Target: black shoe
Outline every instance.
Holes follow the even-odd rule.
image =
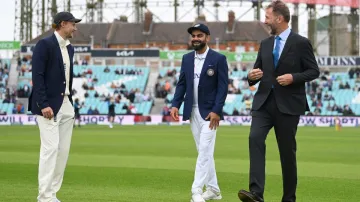
[[[249,192],[244,190],[240,190],[238,194],[239,199],[244,202],[264,202],[264,200],[260,197],[254,193]]]

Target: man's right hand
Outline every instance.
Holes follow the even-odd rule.
[[[263,73],[262,70],[257,68],[258,69],[253,69],[249,71],[248,75],[248,79],[253,81],[261,79],[263,77]]]
[[[41,111],[43,115],[43,117],[48,119],[51,120],[53,118],[54,114],[52,109],[50,108],[52,107],[47,107],[41,110]]]
[[[179,120],[178,109],[179,108],[173,107],[172,106],[170,114],[173,119],[173,120],[178,121]]]

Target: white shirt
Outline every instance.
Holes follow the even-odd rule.
[[[279,58],[281,55],[283,50],[288,37],[289,37],[289,36],[291,32],[291,30],[289,26],[287,29],[280,34],[279,35],[280,39],[281,37],[280,42]],[[276,44],[276,40],[275,38],[274,43],[273,49],[275,49]]]
[[[200,77],[201,72],[204,64],[205,59],[209,50],[209,47],[207,47],[206,51],[202,54],[197,54],[195,50],[194,67],[194,94],[193,107],[198,107],[198,88]]]
[[[70,77],[70,58],[68,52],[67,47],[70,43],[70,41],[68,40],[64,40],[57,31],[55,31],[55,35],[58,41],[62,55],[64,65],[66,81],[63,83],[66,85],[65,90],[65,95],[70,95],[69,87]]]

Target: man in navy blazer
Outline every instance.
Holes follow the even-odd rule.
[[[77,30],[76,24],[82,20],[74,18],[70,12],[60,12],[54,16],[53,28],[55,29],[54,34],[49,37],[39,40],[34,50],[32,60],[32,76],[33,88],[29,100],[29,111],[36,115],[40,132],[41,142],[39,166],[38,178],[39,184],[38,202],[59,202],[56,195],[61,186],[70,148],[72,132],[74,121],[74,111],[72,97],[73,63],[74,49],[68,40],[73,37],[73,33]]]
[[[207,44],[210,39],[210,32],[207,26],[203,24],[197,24],[187,30],[192,38],[192,45],[195,50],[183,56],[179,78],[172,103],[171,115],[174,120],[179,120],[179,108],[184,101],[183,121],[190,120],[191,128],[195,141],[198,154],[195,171],[194,181],[192,185],[192,202],[202,202],[213,199],[221,199],[220,189],[218,185],[215,167],[214,156],[216,133],[220,120],[223,120],[223,107],[227,96],[228,88],[228,68],[227,61],[225,56],[209,48]],[[206,191],[202,192],[205,185]]]

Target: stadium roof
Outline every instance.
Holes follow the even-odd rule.
[[[76,25],[78,30],[74,33],[74,37],[75,38],[71,39],[71,43],[76,44],[90,44],[91,40],[90,36],[93,35],[94,37],[94,44],[101,44],[107,41],[106,40],[106,39],[111,23],[80,23]],[[53,34],[54,31],[55,30],[51,29],[33,39],[26,43],[27,44],[36,44],[40,39],[44,38]]]
[[[187,44],[189,41],[189,35],[186,30],[194,24],[193,22],[153,22],[149,32],[144,32],[144,23],[129,23],[116,20],[112,23],[79,23],[77,26],[78,30],[71,41],[72,44],[90,44],[91,40],[90,36],[94,35],[94,44],[103,47],[114,45],[139,44],[143,44],[147,42],[151,42],[179,44]],[[228,22],[205,22],[209,27],[211,34],[211,43],[215,43],[216,38],[219,38],[219,42],[222,43],[229,41],[260,41],[269,36],[269,33],[266,27],[263,23],[256,21],[235,21],[234,31],[229,33],[227,30]],[[49,30],[25,44],[36,44],[39,40],[52,34],[54,30]]]

